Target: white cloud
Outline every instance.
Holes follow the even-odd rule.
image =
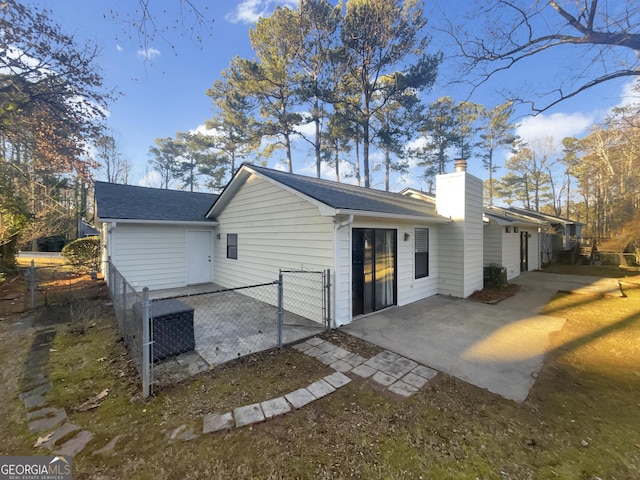
[[[232,23],[242,23],[249,24],[254,23],[261,17],[267,16],[272,12],[276,5],[285,6],[292,8],[297,6],[297,0],[283,0],[279,1],[271,0],[243,0],[234,10],[228,13],[225,17],[226,20]]]
[[[215,136],[216,134],[216,130],[214,129],[208,129],[205,124],[199,124],[195,129],[189,130],[189,133],[194,134],[199,134],[211,136]]]
[[[137,182],[138,186],[159,188],[161,184],[161,179],[160,175],[157,171],[153,170],[148,170],[142,178]]]
[[[634,79],[628,82],[623,86],[621,94],[621,102],[615,107],[622,108],[631,105],[640,103],[640,82]]]
[[[116,51],[121,52],[123,51],[122,45],[121,47],[119,44],[116,44],[115,49],[116,47]]]
[[[154,56],[160,56],[160,51],[154,48],[150,47],[145,49],[141,49],[137,51],[137,55],[148,60],[152,60]]]
[[[596,121],[595,115],[578,112],[570,114],[564,113],[556,113],[549,115],[540,114],[534,117],[528,117],[524,119],[516,130],[516,134],[522,138],[527,142],[532,142],[536,139],[553,138],[553,144],[556,150],[561,152],[562,146],[562,140],[566,137],[570,137],[579,136],[587,131]]]

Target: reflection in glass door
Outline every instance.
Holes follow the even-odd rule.
[[[353,316],[361,315],[382,309],[396,304],[396,243],[397,231],[390,229],[369,229],[353,228],[352,233],[352,310]]]

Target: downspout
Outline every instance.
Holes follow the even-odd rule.
[[[342,228],[349,226],[353,223],[354,215],[350,214],[347,219],[348,220],[339,223],[335,222],[334,247],[334,263],[335,261],[334,270],[334,310],[332,329],[337,327],[338,313],[340,303],[339,302],[340,289],[337,280],[339,276],[340,268],[340,253],[338,233]]]

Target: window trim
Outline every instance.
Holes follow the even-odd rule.
[[[238,260],[238,234],[234,233],[230,233],[226,235],[227,246],[226,247],[227,259],[233,259]],[[230,240],[233,240],[233,243],[230,243]]]
[[[414,227],[414,280],[416,280],[429,277],[429,255],[430,251],[429,247],[430,239],[430,233],[428,227]],[[424,230],[426,238],[426,245],[423,245],[420,247],[427,248],[423,251],[419,251],[417,242],[418,238],[417,230]],[[426,255],[426,272],[417,272],[418,260],[417,262],[418,255]]]

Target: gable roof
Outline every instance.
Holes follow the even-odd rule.
[[[518,214],[530,217],[536,219],[545,221],[551,223],[575,224],[584,225],[583,223],[576,221],[535,211],[527,210],[522,208],[514,207],[509,207],[508,210]]]
[[[491,206],[489,207],[484,207],[483,212],[484,216],[488,219],[486,221],[492,220],[499,225],[521,225],[538,227],[542,227],[548,225],[546,221],[521,214],[499,207]]]
[[[210,207],[217,199],[219,195],[211,194],[135,186],[103,182],[95,182],[95,194],[97,217],[98,221],[115,221],[119,220],[169,222],[202,222],[213,223],[205,215]]]
[[[330,208],[330,215],[347,214],[400,218],[417,218],[440,223],[447,223],[451,220],[434,213],[433,206],[424,201],[409,196],[346,184],[333,181],[284,172],[263,167],[243,164],[218,200],[209,211],[207,215],[218,215],[249,175],[253,173],[263,178],[276,183],[314,203]]]

